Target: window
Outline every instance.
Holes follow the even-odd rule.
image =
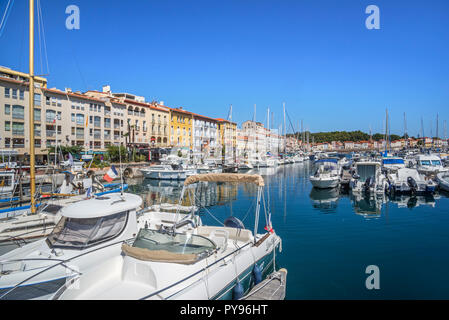
[[[20,100],[24,100],[24,90],[20,89],[19,92],[19,96]]]
[[[10,88],[5,88],[5,95],[4,93],[5,98],[10,98]]]
[[[41,134],[41,125],[37,124],[34,124],[34,134],[35,136],[39,136],[40,138]]]
[[[11,109],[10,105],[9,104],[5,104],[5,111],[4,109],[5,115],[10,115]]]
[[[57,119],[60,120],[62,119],[62,113],[63,112],[59,111],[57,113]]]
[[[84,123],[84,115],[82,114],[76,114],[76,123],[79,125],[83,125]]]
[[[41,95],[39,94],[34,94],[34,105],[41,106]]]
[[[24,119],[24,107],[19,105],[13,105],[12,111],[12,115],[13,119]]]
[[[12,131],[13,135],[24,135],[24,123],[13,122],[12,125]]]
[[[10,121],[5,121],[5,131],[10,131]]]
[[[75,122],[75,114],[73,113],[71,113],[71,121],[74,122]]]
[[[17,99],[17,89],[12,89],[12,97],[13,99]]]
[[[34,121],[41,121],[41,110],[37,108],[34,108]]]
[[[54,119],[55,121],[56,115],[56,111],[52,110],[46,110],[46,122],[53,123]]]
[[[50,97],[46,96],[46,105],[50,105]]]

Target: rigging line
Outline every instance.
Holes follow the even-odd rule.
[[[224,226],[224,224],[220,221],[204,206],[203,207],[207,213],[210,213],[208,214],[212,216],[211,217],[215,219],[218,223]],[[197,199],[197,198],[195,194],[194,195],[195,203]]]
[[[2,19],[0,23],[0,38],[2,34],[10,13],[13,10],[11,10],[14,3],[14,0],[8,0],[7,7],[6,5],[5,12]]]
[[[43,16],[42,9],[41,5],[39,3],[38,9],[39,7],[40,12],[42,28],[42,34],[44,50],[46,62],[47,70],[47,74],[50,74],[50,72],[48,60],[48,53],[47,49],[45,33],[44,22]]]
[[[41,70],[41,74],[44,74],[43,68],[42,55],[42,48],[41,33],[42,33],[41,29],[41,25],[40,20],[41,22],[40,9],[40,0],[37,0],[37,13],[38,31],[38,37],[39,53],[39,57]]]

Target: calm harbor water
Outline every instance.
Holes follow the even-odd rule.
[[[286,299],[448,299],[449,280],[446,274],[449,264],[449,199],[447,194],[438,194],[433,197],[382,199],[378,200],[356,199],[337,190],[313,190],[308,178],[313,166],[308,162],[301,164],[291,164],[272,169],[253,170],[249,173],[260,173],[265,179],[265,202],[271,207],[273,227],[282,239],[283,252],[276,256],[276,268],[284,267],[288,270]],[[256,188],[251,186],[225,184],[221,185],[211,184],[195,190],[195,201],[207,207],[200,211],[204,223],[217,225],[232,214],[242,220],[247,228],[253,229]],[[169,201],[176,202],[183,183],[145,180],[130,186],[129,191],[141,195],[147,204]],[[365,271],[368,265],[377,265],[380,271],[380,290],[366,290],[365,282],[368,275]],[[264,221],[262,208],[259,232],[263,231]]]

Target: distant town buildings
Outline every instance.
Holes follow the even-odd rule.
[[[304,137],[290,135],[286,138],[276,129],[266,128],[262,123],[250,120],[243,122],[240,128],[229,119],[215,118],[195,113],[182,107],[170,107],[155,101],[147,102],[144,97],[128,93],[114,93],[109,86],[103,86],[101,91],[90,90],[84,93],[67,88],[63,90],[48,87],[46,78],[35,76],[34,113],[35,152],[38,161],[48,160],[49,148],[56,146],[81,146],[85,153],[96,154],[104,153],[110,145],[124,145],[131,149],[148,150],[163,148],[181,148],[207,157],[246,158],[260,157],[269,154],[275,155],[300,150],[324,151],[381,150],[385,149],[386,141],[336,141],[321,143],[310,143],[303,141]],[[0,150],[13,150],[18,153],[19,160],[26,158],[30,151],[29,126],[29,103],[28,78],[27,74],[0,66]],[[389,147],[395,151],[407,147],[443,147],[449,145],[447,140],[426,137],[419,139],[402,139],[389,142]]]

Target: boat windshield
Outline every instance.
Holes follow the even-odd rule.
[[[128,215],[127,211],[106,216],[94,218],[74,218],[62,217],[52,232],[48,237],[47,240],[51,246],[67,248],[82,249],[114,238],[122,232],[126,225]]]
[[[421,160],[420,163],[422,165],[427,165],[425,166],[431,165],[431,164],[430,160]]]
[[[433,166],[440,166],[441,164],[440,160],[431,160]]]
[[[360,177],[361,182],[362,181],[367,181],[365,180],[369,177],[374,177],[376,174],[376,166],[374,165],[358,165],[357,168],[357,173]]]
[[[176,234],[174,235],[153,230],[145,229],[141,229],[138,234],[133,244],[133,247],[147,249],[152,251],[157,250],[162,250],[179,254],[199,254],[215,250],[216,246],[212,241],[202,236],[190,234]]]

